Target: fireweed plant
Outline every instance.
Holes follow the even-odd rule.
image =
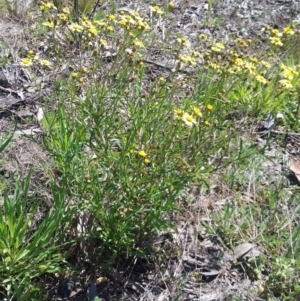
[[[172,227],[172,212],[183,210],[180,201],[186,188],[192,185],[204,186],[209,183],[211,173],[234,163],[242,162],[255,155],[253,145],[243,144],[240,135],[241,130],[253,119],[264,118],[269,114],[284,116],[281,121],[287,129],[298,130],[299,98],[298,94],[300,65],[295,65],[280,54],[293,37],[299,37],[299,32],[292,23],[281,31],[267,27],[262,33],[268,42],[263,51],[253,54],[252,45],[259,45],[259,41],[239,38],[226,41],[216,41],[204,34],[199,34],[198,41],[192,43],[183,35],[164,37],[157,29],[175,6],[171,1],[166,7],[150,6],[146,16],[135,10],[118,11],[108,14],[91,10],[86,14],[78,14],[70,7],[64,6],[60,2],[59,8],[51,1],[42,1],[39,5],[40,16],[32,34],[40,36],[43,42],[37,48],[27,49],[20,61],[20,65],[31,73],[39,88],[44,88],[38,78],[51,75],[53,79],[53,94],[44,100],[50,105],[41,123],[44,131],[43,142],[54,163],[52,183],[55,191],[63,191],[64,198],[57,197],[60,215],[56,215],[55,224],[60,225],[59,218],[69,219],[69,223],[80,220],[81,226],[67,232],[69,241],[82,248],[87,258],[101,262],[101,266],[112,264],[121,258],[145,254],[158,232]],[[166,59],[166,64],[157,64],[158,74],[152,74],[153,61],[148,59],[149,49],[159,49]],[[279,273],[280,260],[274,263],[275,271],[266,283],[280,279],[295,271],[295,261],[290,261],[283,276]],[[225,216],[225,226],[219,222],[212,224],[214,229],[222,228],[232,243],[232,231],[228,223],[233,215]],[[52,261],[58,264],[56,248],[48,269],[34,271],[36,276],[49,271]],[[62,211],[61,202],[68,198],[68,209],[72,215]],[[265,267],[262,260],[257,276],[262,277]],[[9,280],[9,293],[12,287],[21,284]],[[286,286],[289,290],[296,284],[291,279]],[[25,274],[19,274],[15,279],[21,279]],[[7,203],[12,201],[6,196]],[[30,240],[27,246],[31,250]],[[64,258],[61,253],[61,264]]]

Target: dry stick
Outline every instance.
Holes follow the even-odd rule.
[[[296,136],[300,136],[300,133],[291,132],[287,132],[281,131],[274,130],[270,131],[264,131],[260,132],[258,131],[254,133],[263,134],[260,136],[264,136],[268,134],[269,133],[280,134],[278,135],[283,134],[294,136],[292,135]]]
[[[75,18],[76,22],[78,22],[79,14],[79,7],[78,0],[74,0],[74,6]]]
[[[100,0],[98,0],[96,4],[94,6],[92,11],[89,15],[90,20],[94,15],[98,6],[100,2]]]
[[[154,65],[158,67],[160,67],[168,70],[172,72],[173,69],[172,68],[157,62],[150,60],[146,59],[142,59],[143,62]]]

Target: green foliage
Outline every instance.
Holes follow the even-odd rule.
[[[3,193],[4,197],[1,207],[0,224],[0,246],[1,252],[0,259],[0,285],[5,288],[8,296],[15,296],[19,301],[31,290],[30,281],[35,278],[46,273],[51,273],[58,272],[64,261],[64,256],[60,252],[59,238],[68,224],[66,220],[66,212],[64,196],[61,191],[57,191],[53,190],[53,206],[44,217],[34,231],[32,223],[39,209],[40,204],[34,195],[29,196],[30,178],[30,174],[25,182],[16,181],[14,194],[10,197],[4,189]]]
[[[250,157],[240,165],[235,167],[235,171],[224,177],[230,186],[235,197],[233,202],[226,204],[220,214],[214,214],[211,225],[207,225],[209,233],[216,234],[221,238],[223,243],[231,250],[236,246],[245,242],[250,242],[263,247],[265,255],[249,259],[242,259],[241,263],[247,271],[247,274],[254,280],[260,281],[262,289],[260,296],[271,298],[276,297],[283,297],[279,300],[293,300],[299,295],[299,288],[297,284],[299,276],[300,266],[297,260],[299,253],[299,235],[298,226],[294,230],[292,225],[297,223],[298,218],[297,213],[299,209],[299,199],[298,194],[289,193],[287,188],[283,188],[282,178],[279,178],[275,185],[261,190],[256,188],[254,197],[255,203],[251,199],[252,187],[258,187],[258,183],[262,181],[265,176],[265,172],[262,167],[262,157],[255,156],[250,163]],[[283,212],[282,207],[288,205],[291,206],[291,212]],[[249,196],[244,194],[245,189],[247,189]]]
[[[12,139],[13,138],[13,134],[11,135],[3,141],[1,141],[0,146],[0,153],[3,152],[8,145]]]
[[[93,216],[93,236],[99,238],[102,252],[109,251],[110,257],[114,258],[119,255],[129,255],[137,251],[143,241],[150,238],[159,231],[171,225],[166,215],[174,209],[179,191],[191,181],[195,179],[199,181],[210,169],[207,163],[209,152],[212,148],[210,141],[210,131],[218,132],[217,128],[204,125],[201,120],[197,121],[198,127],[190,128],[174,117],[174,106],[171,102],[169,92],[163,85],[153,86],[148,94],[139,95],[141,88],[138,81],[130,87],[131,97],[125,104],[122,91],[115,88],[115,83],[110,87],[101,87],[101,82],[93,87],[91,82],[85,99],[77,103],[75,110],[67,114],[63,102],[53,118],[53,113],[45,117],[44,125],[47,135],[44,140],[46,148],[54,158],[61,175],[61,180],[72,195],[81,195],[81,200],[77,208],[89,210]],[[182,103],[183,110],[191,111],[192,100],[188,99]],[[207,120],[214,119],[214,113],[204,109],[203,116]],[[120,83],[129,79],[122,77]],[[219,148],[217,143],[214,148]]]
[[[171,226],[169,216],[176,208],[179,192],[192,181],[202,182],[216,165],[209,163],[212,153],[226,153],[231,141],[235,135],[224,123],[225,115],[218,95],[225,88],[230,91],[225,75],[217,83],[212,79],[213,72],[203,73],[200,68],[198,79],[195,83],[195,92],[190,97],[186,95],[185,82],[176,82],[172,73],[166,78],[157,78],[145,88],[146,77],[145,66],[141,62],[143,44],[142,40],[143,32],[149,26],[137,13],[120,20],[119,25],[124,33],[123,40],[108,70],[104,68],[102,58],[98,54],[102,49],[86,50],[91,56],[91,63],[88,69],[84,67],[84,60],[67,79],[58,83],[55,97],[58,102],[58,109],[47,114],[42,122],[45,131],[44,144],[56,164],[57,173],[60,177],[60,185],[65,188],[78,211],[85,210],[91,214],[87,234],[98,240],[99,253],[103,255],[103,260],[110,262],[121,256],[128,256],[141,252],[141,246],[158,232]],[[61,31],[66,40],[70,39],[84,52],[84,48],[80,48],[80,42],[84,39],[84,27],[75,28],[71,23],[71,32]],[[64,45],[51,45],[56,53],[64,53]],[[129,33],[126,23],[131,17],[133,25]],[[134,46],[138,48],[131,55],[129,50]],[[105,32],[113,22],[107,21]],[[98,29],[88,25],[91,33]],[[176,94],[180,100],[175,104],[174,100]],[[100,69],[103,76],[97,78]],[[176,68],[180,68],[183,60]],[[58,57],[57,62],[59,67],[60,61]],[[183,37],[180,43],[185,43]],[[215,141],[212,145],[212,135]],[[110,16],[111,21],[116,17]],[[225,136],[224,129],[228,129]]]

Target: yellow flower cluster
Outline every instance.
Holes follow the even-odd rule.
[[[68,39],[73,39],[75,35],[80,35],[83,41],[82,45],[85,50],[90,49],[94,56],[99,54],[99,47],[107,47],[107,40],[100,36],[103,33],[109,33],[115,31],[116,26],[120,26],[128,31],[133,38],[132,42],[134,47],[144,47],[144,43],[135,37],[142,31],[146,31],[150,30],[150,27],[146,21],[140,15],[138,11],[132,11],[126,14],[122,11],[117,15],[110,14],[107,17],[100,20],[91,20],[86,17],[83,17],[76,22],[70,17],[70,9],[67,7],[63,8],[62,12],[56,12],[57,9],[53,3],[47,0],[43,0],[40,8],[43,13],[49,12],[47,21],[43,23],[44,26],[54,30],[62,28],[62,26],[66,26],[68,30],[64,32]],[[160,14],[160,10],[154,7],[154,11],[158,14]],[[55,10],[50,13],[50,9]]]
[[[183,46],[189,46],[190,44],[190,43],[187,38],[183,37],[179,37],[177,40],[178,43]]]
[[[179,54],[179,57],[178,55],[180,62],[180,68],[181,68],[185,65],[197,66],[196,65],[196,59],[194,57],[184,54]]]
[[[43,0],[45,1],[41,1],[41,3],[40,8],[39,6],[41,12],[46,12],[52,9],[53,10],[57,10],[57,8],[54,4],[54,3],[47,0]]]
[[[257,81],[261,83],[266,84],[268,83],[268,80],[262,75],[266,73],[266,71],[261,72],[259,71],[262,67],[266,68],[270,68],[270,64],[268,62],[264,61],[260,61],[255,57],[251,56],[246,59],[234,51],[229,52],[230,56],[229,65],[226,71],[227,73],[232,74],[241,72],[245,72],[252,76]]]
[[[269,39],[272,45],[273,44],[277,46],[283,46],[283,44],[280,38],[281,37],[275,36],[274,37],[270,37]]]
[[[237,38],[236,40],[236,44],[239,45],[243,46],[244,47],[248,47],[252,42],[252,40],[250,39]]]
[[[190,113],[186,112],[183,110],[179,108],[175,109],[174,112],[174,118],[179,120],[189,127],[192,127],[197,124],[197,122],[196,118],[202,118],[203,116],[200,108],[196,106],[191,106],[191,108],[192,112]],[[213,110],[213,106],[209,104],[206,107],[207,112],[208,111],[212,111]],[[207,126],[211,124],[207,121],[202,122]]]
[[[195,50],[191,49],[189,52],[189,54],[183,53],[179,54],[178,56],[180,63],[180,68],[184,67],[186,65],[192,66],[196,66],[197,62],[197,59],[202,58],[202,54],[199,52]]]
[[[282,41],[282,37],[283,38],[286,36],[290,36],[295,34],[293,27],[293,25],[289,26],[288,26],[283,29],[283,32],[281,32],[277,29],[273,29],[269,26],[266,27],[266,31],[270,33],[269,42],[270,40],[271,44],[282,47],[284,45]]]
[[[222,52],[226,49],[225,48],[224,44],[223,44],[219,42],[220,43],[215,43],[211,48],[212,51],[217,52]]]
[[[128,14],[121,13],[118,18],[118,22],[117,23],[127,30],[130,31],[136,29],[139,31],[149,31],[150,29],[150,27],[146,21],[141,17],[137,11],[134,11]]]
[[[149,158],[149,154],[144,151],[144,150],[141,149],[137,151],[133,150],[130,150],[129,154],[137,154],[137,156],[142,158],[145,164],[150,164],[151,162],[151,160]]]
[[[32,51],[28,51],[26,57],[22,59],[21,58],[20,65],[23,67],[29,67],[33,66],[35,60],[36,61],[41,65],[39,66],[41,66],[45,68],[51,68],[51,62],[45,59],[39,59],[39,56],[37,55]]]
[[[281,70],[280,77],[281,75],[281,80],[279,80],[280,85],[285,89],[289,90],[294,88],[294,87],[293,83],[295,78],[297,78],[299,74],[296,68],[296,67],[287,66],[283,64],[280,65]]]
[[[149,8],[151,12],[159,15],[163,15],[164,13],[160,8],[159,6],[149,6]],[[172,4],[171,5],[172,7]],[[174,5],[173,6],[174,8]]]

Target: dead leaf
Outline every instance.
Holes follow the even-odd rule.
[[[96,283],[99,284],[103,283],[107,281],[107,277],[99,277],[98,279],[97,277]]]
[[[236,260],[242,257],[250,251],[255,247],[255,245],[250,243],[245,243],[241,244],[236,247],[235,248],[233,252],[233,260]]]
[[[262,253],[256,249],[254,248],[252,249],[247,253],[246,252],[245,257],[250,258],[254,258],[260,256]]]
[[[211,269],[211,270],[206,272],[204,271],[199,271],[199,274],[206,276],[215,276],[220,274],[221,270],[219,270]]]
[[[40,130],[42,129],[36,128],[31,128],[33,129],[28,129],[15,131],[14,136],[15,137],[17,137],[21,135],[29,136],[33,136],[42,131]]]
[[[289,164],[290,169],[295,175],[298,181],[300,182],[300,161],[298,160],[294,157],[290,155],[290,159]]]
[[[37,106],[37,117],[36,117],[38,122],[41,123],[41,122],[44,117],[44,112],[42,108]]]
[[[212,207],[212,200],[208,198],[205,198],[202,202],[203,207],[207,209],[211,209]]]

